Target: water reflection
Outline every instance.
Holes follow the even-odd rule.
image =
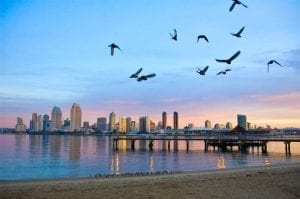
[[[62,142],[61,144],[62,138],[59,136],[50,136],[49,142],[50,146],[50,155],[52,159],[59,159],[61,154],[61,146]]]
[[[149,170],[150,172],[154,172],[154,158],[152,152],[150,153],[149,162]]]
[[[110,169],[111,169],[110,173],[113,174],[120,174],[119,159],[119,153],[117,152],[115,153],[114,153],[111,159],[111,164]]]
[[[225,161],[223,153],[219,158],[218,160],[217,167],[219,169],[225,169],[226,168]]]
[[[69,136],[69,160],[79,160],[81,156],[81,140],[82,136]]]

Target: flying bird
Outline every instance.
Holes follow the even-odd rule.
[[[207,71],[209,67],[210,66],[206,66],[205,68],[201,70],[201,69],[198,68],[198,71],[195,71],[200,75],[205,75],[205,74]]]
[[[239,0],[232,0],[233,2],[229,10],[231,12],[233,10],[236,5],[241,5],[245,7],[246,8],[248,8],[248,6],[243,3]]]
[[[197,37],[197,41],[198,43],[200,39],[203,39],[207,42],[209,42],[208,38],[204,35],[198,35]]]
[[[236,33],[229,33],[232,35],[238,38],[241,38],[241,33],[244,31],[245,27],[243,27]]]
[[[269,67],[270,65],[275,63],[276,64],[282,67],[283,67],[280,63],[275,60],[270,60],[267,64],[267,69],[269,73]]]
[[[177,40],[177,31],[178,30],[174,29],[174,34],[173,35],[170,33],[169,33],[171,37],[171,39],[175,40],[176,42]]]
[[[228,72],[232,70],[230,69],[226,69],[225,71],[221,71],[218,73],[216,74],[218,75],[224,74],[222,75],[224,75]]]
[[[153,74],[143,75],[137,78],[137,82],[138,80],[139,82],[143,80],[148,80],[146,79],[154,77],[157,75],[155,73],[151,73]]]
[[[224,60],[218,59],[215,60],[218,62],[224,62],[228,64],[232,64],[230,63],[240,55],[241,51],[237,51],[235,54],[228,59],[222,59]]]
[[[144,68],[140,68],[137,72],[131,75],[130,78],[138,78],[138,76],[142,70]]]
[[[107,46],[111,48],[111,56],[115,55],[114,54],[114,49],[116,48],[120,50],[121,51],[120,47],[114,43],[111,44]]]

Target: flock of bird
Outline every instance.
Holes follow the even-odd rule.
[[[138,82],[145,80],[149,78],[155,77],[156,75],[155,73],[144,75],[139,76],[143,69],[144,68],[140,68],[139,70],[131,75],[130,78],[136,78]],[[227,59],[215,59],[215,61],[221,63],[225,63],[229,65],[241,54],[241,51],[239,50],[230,57]],[[237,5],[241,5],[246,8],[248,8],[248,6],[243,3],[239,0],[233,0],[232,4],[229,9],[230,13],[236,6]],[[116,48],[117,49],[121,51],[122,51],[120,47],[114,43],[113,43],[108,46],[109,47],[110,47],[111,52],[111,56],[113,56]],[[242,34],[245,28],[245,26],[244,26],[236,33],[229,33],[233,36],[237,38],[242,38],[241,34]],[[178,36],[176,28],[175,30],[174,28],[173,33],[169,33],[170,37],[171,40],[178,41]],[[283,67],[280,63],[275,60],[271,60],[267,62],[267,71],[269,72],[270,65],[272,64],[276,64],[279,66]],[[196,72],[200,75],[205,75],[209,67],[210,66],[206,66],[206,67],[202,69],[198,68]],[[208,37],[205,35],[198,35],[197,38],[197,43],[202,39],[209,43]],[[224,75],[228,72],[232,70],[228,68],[223,71],[218,72],[216,75]]]

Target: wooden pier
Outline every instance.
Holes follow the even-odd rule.
[[[213,135],[209,134],[203,135],[155,135],[148,134],[144,135],[118,135],[113,136],[112,140],[113,144],[113,149],[118,151],[119,145],[119,141],[124,140],[130,142],[131,150],[135,150],[135,143],[137,140],[147,142],[149,150],[153,150],[154,142],[157,141],[162,141],[163,145],[162,148],[167,148],[169,152],[171,148],[171,141],[173,145],[174,152],[178,150],[178,141],[185,141],[186,145],[186,150],[189,151],[190,147],[190,141],[204,141],[204,151],[207,152],[211,148],[223,151],[232,150],[235,146],[240,151],[246,152],[251,146],[252,150],[255,146],[259,150],[260,148],[262,153],[267,153],[267,142],[283,142],[285,145],[285,153],[290,156],[291,152],[291,148],[290,146],[292,142],[300,142],[300,135],[250,135]]]

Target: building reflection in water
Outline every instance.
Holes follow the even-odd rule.
[[[42,136],[40,135],[29,135],[29,147],[30,155],[33,157],[35,157],[40,154],[41,149],[41,145],[42,141],[41,143]]]
[[[60,136],[52,135],[54,136],[50,136],[49,143],[50,141],[50,154],[51,158],[55,159],[59,159],[61,152],[61,148],[62,140],[61,142],[62,137]]]
[[[82,136],[69,136],[69,160],[79,160],[81,155],[81,140]]]
[[[149,160],[149,172],[154,172],[154,160],[153,155],[154,154],[150,153]]]
[[[267,166],[271,165],[271,163],[266,157],[264,160],[264,165]]]
[[[218,160],[217,164],[217,168],[220,169],[225,169],[226,168],[224,155],[221,155]]]
[[[119,159],[119,155],[118,153],[114,153],[112,156],[111,161],[111,174],[120,174]]]

